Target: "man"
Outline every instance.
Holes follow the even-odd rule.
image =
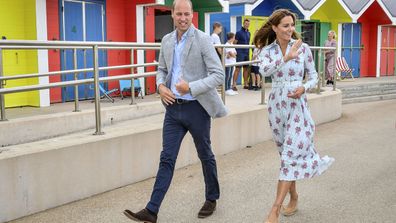
[[[213,25],[213,32],[211,36],[212,40],[212,42],[214,45],[218,44],[222,44],[221,43],[219,35],[222,31],[222,27],[221,23],[217,22],[216,21]],[[221,48],[216,48],[217,53],[218,55],[221,60],[222,50]]]
[[[174,170],[176,160],[182,140],[188,131],[192,135],[202,167],[205,183],[205,193],[206,201],[197,216],[201,219],[211,215],[216,207],[216,201],[220,195],[215,156],[212,152],[211,148],[210,133],[211,117],[215,118],[225,116],[227,112],[215,88],[224,82],[224,72],[211,42],[211,38],[191,25],[193,13],[191,0],[174,0],[172,8],[172,16],[176,30],[164,37],[162,41],[159,60],[157,79],[158,92],[166,109],[163,128],[163,149],[161,153],[159,167],[151,197],[145,208],[136,213],[125,209],[124,214],[130,219],[140,222],[156,222],[161,203],[170,185]]]
[[[243,25],[240,31],[237,32],[235,38],[235,43],[237,44],[241,44],[248,45],[250,41],[250,33],[248,29],[250,25],[250,20],[248,19],[244,19]],[[249,49],[247,48],[245,49],[237,48],[237,59],[236,57],[237,62],[249,61]],[[248,89],[248,80],[249,76],[248,69],[248,65],[244,65],[243,67],[243,71],[244,89]],[[241,66],[236,66],[235,68],[233,82],[233,88],[231,88],[235,91],[237,91],[236,84],[236,82],[238,78]]]

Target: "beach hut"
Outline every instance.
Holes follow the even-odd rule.
[[[0,1],[0,38],[10,40],[46,40],[45,13],[45,0],[14,0],[12,1]],[[3,50],[2,54],[3,58],[3,76],[10,76],[27,73],[47,72],[47,53],[35,50]],[[41,91],[34,91],[10,94],[5,95],[5,107],[28,106],[49,106],[48,94],[48,90]],[[48,78],[45,77],[41,78],[34,78],[5,81],[5,88],[38,84],[43,84],[48,83]]]
[[[396,55],[395,57],[396,51],[396,5],[394,0],[378,0],[378,3],[381,7],[391,22],[388,24],[379,25],[378,30],[378,35],[377,60],[377,64],[376,75],[377,77],[384,76],[396,76]]]

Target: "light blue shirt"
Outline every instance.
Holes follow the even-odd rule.
[[[178,98],[186,100],[197,100],[189,93],[188,93],[182,96],[180,94],[176,89],[175,84],[179,83],[179,78],[184,74],[180,73],[182,72],[181,65],[181,56],[186,42],[187,36],[187,35],[190,31],[192,28],[190,27],[182,36],[180,41],[178,43],[177,38],[177,34],[176,32],[175,45],[173,60],[172,70],[171,77],[172,77],[171,82],[171,89],[175,96]]]

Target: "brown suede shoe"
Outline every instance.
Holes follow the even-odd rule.
[[[205,218],[211,215],[212,215],[216,208],[216,201],[212,201],[207,200],[204,204],[200,210],[198,214],[198,218]]]
[[[137,222],[143,222],[152,223],[156,223],[157,221],[157,216],[151,213],[145,208],[140,211],[136,213],[133,212],[127,209],[123,212],[128,218]]]

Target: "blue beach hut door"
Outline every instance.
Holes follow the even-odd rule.
[[[361,24],[359,23],[344,23],[342,26],[342,43],[341,54],[344,58],[345,57],[347,64],[348,62],[349,67],[354,69],[353,74],[354,77],[359,77],[360,75],[360,71],[361,51],[362,47],[361,42]]]
[[[62,39],[66,41],[105,41],[105,36],[104,1],[98,0],[83,1],[69,0],[62,0],[61,15],[61,21],[62,25],[61,31]],[[79,49],[81,50],[77,50],[77,60],[78,68],[93,68],[93,50],[89,49],[85,50]],[[61,57],[61,66],[62,70],[69,70],[74,69],[73,58],[73,50],[68,49],[66,50],[62,50]],[[93,98],[94,94],[93,88],[93,84],[87,84],[85,85],[79,85],[78,89],[79,99],[88,99]],[[62,88],[62,101],[73,101],[75,96],[74,93],[74,86]],[[106,66],[107,62],[106,52],[99,50],[99,67]],[[78,79],[93,78],[93,72],[87,72],[78,74]],[[67,81],[74,80],[74,74],[66,74],[62,76],[62,81]],[[102,77],[107,75],[105,71],[101,71],[99,75]]]

